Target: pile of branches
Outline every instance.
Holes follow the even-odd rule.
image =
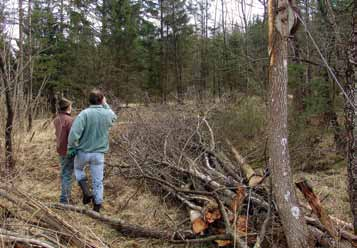
[[[171,198],[173,203],[181,206],[187,214],[187,218],[175,224],[175,230],[163,230],[138,226],[79,206],[56,204],[45,204],[7,184],[0,184],[0,216],[2,224],[0,228],[0,246],[59,248],[71,246],[89,248],[109,247],[92,233],[84,234],[51,209],[58,209],[72,211],[86,215],[108,225],[123,235],[134,237],[161,239],[173,243],[192,243],[213,242],[222,247],[287,247],[277,207],[272,196],[269,172],[259,175],[254,171],[234,147],[227,141],[228,152],[224,152],[223,145],[216,142],[212,128],[204,115],[195,117],[185,111],[165,114],[159,118],[135,117],[135,122],[121,123],[112,143],[112,151],[120,153],[121,165],[108,164],[109,173],[119,173],[127,178],[145,180],[155,194],[160,194],[164,199]],[[303,180],[295,184],[307,200],[301,199],[301,207],[304,211],[311,235],[316,239],[316,247],[357,247],[357,237],[350,233],[353,226],[327,214],[320,201],[306,181]]]
[[[196,239],[202,241],[214,241],[218,246],[251,247],[271,247],[280,243],[280,247],[287,247],[276,205],[272,197],[268,170],[262,175],[258,175],[249,165],[234,147],[227,141],[224,147],[229,148],[228,152],[224,152],[223,145],[216,142],[213,130],[205,115],[196,116],[178,112],[164,116],[149,118],[135,118],[136,122],[132,122],[121,129],[113,139],[112,150],[120,153],[120,157],[123,163],[115,166],[124,177],[131,178],[144,179],[150,186],[153,192],[161,194],[164,198],[170,197],[183,206],[190,220],[189,225],[178,224],[171,241],[180,240],[192,241]],[[319,200],[307,182],[302,181],[297,184],[310,204],[301,203],[301,207],[306,210],[306,217],[311,233],[315,237],[317,247],[349,247],[357,239],[345,229],[351,228],[349,224],[327,215]]]
[[[29,195],[17,190],[16,188],[5,184],[0,184],[0,224],[0,247],[17,247],[25,248],[30,247],[53,248],[78,247],[87,248],[102,248],[109,247],[94,235],[88,234],[84,234],[75,227],[71,225],[47,206]]]

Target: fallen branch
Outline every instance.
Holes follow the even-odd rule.
[[[260,176],[256,174],[249,164],[247,164],[245,160],[239,153],[229,140],[227,138],[226,142],[231,148],[232,153],[233,153],[236,160],[239,164],[243,172],[243,173],[247,180],[250,187],[254,187],[258,185],[263,181],[263,177]]]
[[[193,234],[190,232],[179,233],[174,231],[166,231],[153,229],[131,224],[126,223],[122,220],[113,218],[106,215],[100,214],[92,210],[86,209],[81,207],[65,204],[54,203],[47,205],[51,208],[62,210],[67,210],[82,214],[104,223],[110,226],[116,230],[120,233],[126,236],[134,238],[150,238],[163,240],[168,242],[177,244],[182,243],[202,243],[209,242],[222,239],[222,240],[230,238],[230,235],[225,234],[221,235],[214,235],[203,238],[195,238]]]
[[[0,228],[0,240],[1,240],[7,243],[19,243],[26,244],[32,247],[33,245],[45,248],[55,248],[55,247],[43,241],[38,240],[31,237],[29,237],[23,236],[17,233],[13,232]]]
[[[335,240],[339,240],[339,235],[332,222],[332,221],[325,210],[322,206],[320,201],[313,191],[312,187],[308,184],[306,180],[302,180],[302,181],[296,183],[296,185],[301,192],[302,192],[306,199],[309,203],[312,209],[312,210],[317,216],[321,222],[325,227],[327,231]]]
[[[32,218],[38,218],[42,222],[46,224],[51,228],[58,231],[60,233],[62,233],[61,238],[65,240],[65,241],[78,247],[93,248],[102,247],[102,241],[100,245],[96,242],[83,235],[83,234],[63,220],[48,208],[44,205],[25,194],[19,191],[14,188],[9,188],[5,187],[0,187],[0,197],[2,197],[16,205],[16,207],[20,208],[24,210],[30,214]]]

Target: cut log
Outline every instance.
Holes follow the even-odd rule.
[[[254,187],[260,184],[264,179],[263,177],[256,174],[249,164],[247,164],[245,160],[236,149],[228,139],[227,138],[226,142],[231,148],[232,153],[233,153],[236,160],[239,164],[246,179],[247,179],[249,187]]]
[[[222,216],[218,208],[214,209],[206,209],[204,216],[204,220],[208,223],[211,224],[218,220],[220,220]]]
[[[190,210],[190,218],[192,225],[192,229],[195,234],[203,234],[203,233],[208,227],[208,225],[203,218],[202,214],[198,211],[194,210]]]
[[[142,227],[137,225],[125,223],[124,221],[100,214],[97,212],[87,209],[67,204],[54,203],[49,205],[49,207],[58,209],[63,210],[67,210],[83,214],[109,225],[122,234],[129,237],[140,238],[149,238],[158,239],[166,241],[173,243],[200,243],[211,242],[215,240],[227,240],[231,239],[231,235],[226,234],[222,234],[214,235],[203,238],[197,238],[190,232],[183,232],[179,233],[174,231],[160,230],[150,228]]]

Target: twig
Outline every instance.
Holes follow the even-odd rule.
[[[20,234],[13,232],[0,228],[0,240],[3,240],[9,242],[13,242],[24,243],[30,245],[34,245],[39,246],[45,248],[55,248],[45,242],[29,237],[25,237],[20,235]]]

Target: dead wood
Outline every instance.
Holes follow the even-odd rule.
[[[77,229],[70,225],[52,211],[47,207],[38,201],[37,201],[13,187],[9,188],[5,186],[0,187],[0,197],[5,199],[12,203],[18,208],[28,213],[32,219],[36,218],[47,225],[49,227],[55,230],[61,234],[60,237],[65,243],[69,243],[74,245],[78,247],[91,248],[103,247],[102,242],[97,242],[95,238],[89,238],[85,236],[79,231]]]
[[[306,199],[309,203],[313,211],[317,216],[328,232],[335,240],[339,240],[339,235],[337,230],[336,230],[335,226],[327,213],[323,207],[319,199],[315,194],[313,191],[312,187],[308,184],[306,180],[302,180],[304,181],[297,182],[296,185],[300,191],[301,191]]]
[[[203,238],[195,238],[195,235],[191,232],[183,232],[173,231],[161,230],[139,226],[134,224],[125,223],[124,221],[106,215],[100,214],[94,211],[80,207],[71,205],[66,205],[57,203],[49,204],[49,207],[58,209],[63,210],[67,210],[86,215],[94,219],[102,222],[112,227],[116,230],[123,235],[130,237],[137,238],[147,238],[158,239],[173,243],[203,243],[221,239],[228,239],[231,237],[227,234],[219,235],[214,235]]]
[[[18,233],[3,229],[4,228],[0,228],[0,240],[5,242],[6,243],[10,243],[14,244],[18,243],[25,244],[31,247],[34,246],[46,248],[53,248],[56,246],[53,246],[45,242],[29,236],[25,236]]]
[[[191,226],[186,226],[186,230],[192,229],[190,236],[185,238],[190,240],[194,238],[199,239],[224,234],[225,238],[215,240],[220,245],[228,245],[236,241],[235,247],[262,246],[262,241],[273,242],[276,236],[274,233],[282,233],[282,228],[275,203],[270,198],[266,188],[260,185],[266,177],[259,176],[230,143],[228,147],[234,155],[235,160],[231,160],[215,142],[213,130],[207,126],[207,119],[191,118],[174,115],[159,120],[153,119],[141,119],[119,136],[114,137],[114,149],[124,162],[124,166],[112,164],[119,173],[127,178],[145,180],[155,194],[169,195],[182,203],[191,220]],[[319,220],[314,219],[309,222],[309,227],[314,229],[314,235],[327,244],[331,238],[330,234],[323,236],[327,229]],[[166,239],[173,232],[161,234],[161,239]],[[216,210],[208,210],[213,201],[216,206]],[[338,235],[344,235],[342,239],[347,240],[347,236],[341,231]],[[286,242],[283,237],[279,237],[282,243]],[[219,212],[213,218],[213,211]],[[331,232],[335,239],[336,233]],[[248,232],[253,229],[253,233]],[[171,238],[171,242],[176,240]]]
[[[264,178],[261,176],[257,175],[250,165],[246,163],[245,159],[241,156],[237,150],[227,138],[226,143],[230,146],[232,153],[233,153],[236,160],[239,164],[246,179],[247,179],[249,187],[254,187],[258,185],[262,182]]]

